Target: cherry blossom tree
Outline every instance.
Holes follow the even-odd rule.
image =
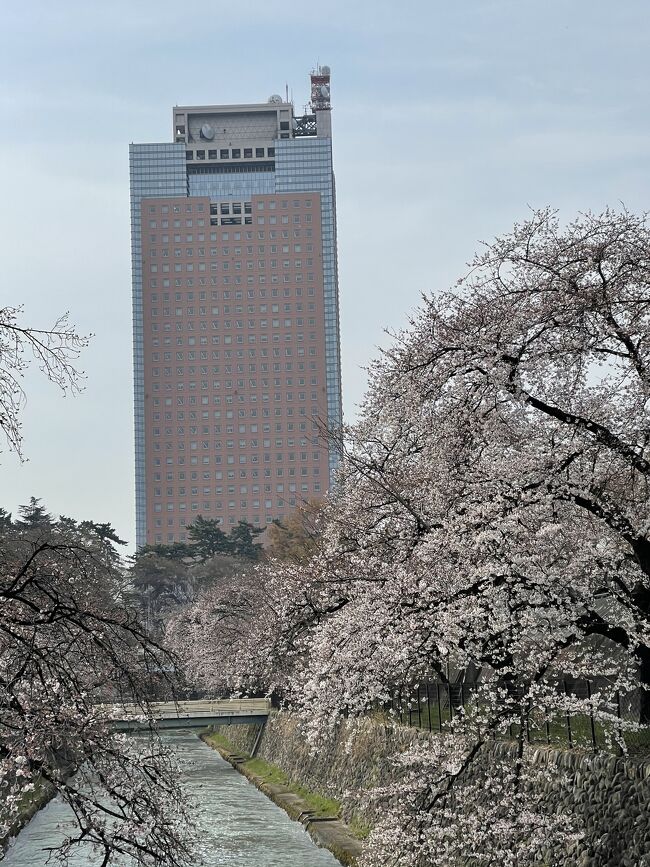
[[[209,582],[193,602],[170,617],[165,628],[165,644],[181,660],[185,677],[194,688],[213,695],[256,694],[285,695],[290,687],[290,676],[295,666],[295,650],[289,646],[283,633],[284,624],[289,621],[285,609],[299,593],[304,580],[301,570],[287,568],[282,570],[266,565],[245,566],[241,560],[228,571],[220,569],[216,578],[207,573]]]
[[[540,721],[580,705],[556,687],[560,675],[607,677],[613,690],[625,693],[641,687],[641,722],[649,723],[650,567],[648,540],[650,305],[650,233],[645,219],[622,213],[588,214],[562,229],[555,214],[544,210],[485,248],[455,292],[425,299],[410,325],[371,369],[371,386],[359,424],[348,431],[343,469],[321,559],[298,614],[306,663],[302,674],[303,704],[315,729],[342,712],[357,714],[388,697],[390,685],[473,664],[490,673],[490,683],[476,696],[476,711],[456,724],[463,729],[456,769],[477,755],[486,738],[536,717]],[[426,775],[420,809],[429,819],[455,779],[447,774],[436,796]],[[617,725],[612,709],[599,694],[581,705],[614,733]],[[522,761],[500,803],[510,806],[526,770]],[[508,828],[521,843],[527,831]],[[459,841],[455,856],[469,856]],[[424,826],[411,823],[415,840]]]
[[[3,509],[0,518],[0,838],[3,843],[16,826],[16,819],[37,786],[59,793],[72,809],[78,826],[57,853],[63,858],[78,842],[94,845],[103,866],[125,857],[142,867],[164,864],[177,867],[190,861],[187,817],[172,758],[151,727],[147,738],[130,739],[111,730],[109,705],[124,698],[140,706],[143,718],[151,720],[147,700],[174,663],[167,651],[149,637],[134,613],[125,608],[123,570],[114,544],[122,544],[110,525],[61,518],[55,522],[34,498],[21,512],[23,520],[16,522]],[[36,329],[21,323],[20,308],[0,308],[0,428],[10,449],[23,459],[20,415],[26,399],[22,380],[31,359],[35,359],[42,373],[65,393],[79,391],[83,375],[75,364],[89,339],[79,334],[64,315],[49,329]]]
[[[561,232],[555,215],[544,211],[489,247],[475,262],[459,293],[428,299],[409,330],[397,336],[395,346],[375,365],[362,421],[350,434],[332,548],[347,564],[362,552],[375,586],[388,563],[408,573],[440,571],[433,608],[451,603],[464,626],[454,651],[505,674],[518,675],[530,646],[539,648],[538,623],[533,617],[531,639],[524,642],[521,621],[537,609],[552,639],[544,666],[596,635],[607,641],[606,659],[617,647],[637,672],[642,685],[649,683],[648,616],[650,612],[648,523],[648,260],[650,241],[645,221],[626,214],[588,215]],[[485,630],[491,613],[507,600],[508,632]],[[457,629],[450,623],[437,640],[448,642]],[[642,721],[650,721],[645,690]],[[478,611],[467,610],[467,601],[481,604]]]
[[[187,864],[189,844],[179,824],[188,824],[174,762],[151,728],[148,737],[133,738],[113,732],[110,722],[112,704],[125,701],[137,703],[144,719],[151,718],[146,700],[165,684],[166,672],[174,663],[167,651],[150,639],[133,613],[120,604],[123,578],[106,537],[114,535],[109,525],[65,520],[45,530],[14,527],[2,533],[0,552],[0,767],[2,782],[2,831],[5,836],[22,804],[36,786],[48,786],[72,807],[78,826],[60,851],[64,855],[79,842],[94,845],[103,866],[126,854],[138,865]]]
[[[623,212],[584,215],[562,227],[555,213],[544,209],[483,249],[454,291],[426,297],[408,325],[370,369],[370,387],[357,424],[346,429],[338,444],[344,458],[335,493],[324,510],[323,542],[307,564],[272,566],[276,639],[263,645],[289,668],[294,707],[303,712],[308,733],[316,740],[348,718],[388,702],[396,687],[471,667],[483,677],[466,711],[457,715],[443,746],[424,755],[417,749],[399,758],[405,781],[385,795],[389,800],[368,846],[367,863],[418,866],[431,863],[532,864],[541,839],[575,840],[581,834],[579,816],[557,816],[530,795],[536,773],[524,745],[524,730],[567,713],[591,713],[622,749],[621,728],[611,697],[640,691],[641,724],[650,723],[650,540],[649,536],[650,230],[646,218]],[[485,770],[479,788],[492,794],[471,811],[452,808],[474,802],[468,769],[485,758],[485,745],[496,736],[509,737],[518,731],[519,743],[512,763]],[[582,700],[557,688],[563,676],[596,678],[609,686]],[[252,617],[230,650],[234,660],[238,642],[254,645],[257,621]]]
[[[89,337],[80,334],[70,322],[67,313],[58,318],[51,328],[39,329],[24,324],[21,320],[22,307],[0,307],[0,428],[6,439],[8,446],[22,458],[22,441],[20,417],[26,398],[22,380],[31,360],[35,360],[42,373],[65,393],[75,393],[79,391],[83,376],[76,364],[82,349],[89,343]]]

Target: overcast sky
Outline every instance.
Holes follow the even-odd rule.
[[[350,421],[366,387],[363,366],[389,341],[382,329],[403,326],[422,292],[447,288],[460,276],[480,241],[505,232],[532,207],[552,205],[568,220],[579,211],[621,204],[636,212],[648,208],[650,140],[649,112],[650,4],[645,0],[333,0],[327,4],[296,0],[212,0],[183,4],[166,0],[57,0],[3,3],[0,31],[0,268],[0,306],[24,304],[26,323],[43,328],[66,309],[81,331],[95,334],[81,361],[87,376],[83,395],[66,399],[34,372],[27,376],[28,403],[23,417],[27,463],[22,465],[6,449],[0,454],[1,506],[14,511],[32,495],[42,497],[51,513],[111,522],[130,543],[134,539],[128,142],[170,141],[172,105],[259,102],[288,85],[299,111],[308,99],[308,73],[318,62],[331,65],[335,169],[337,186],[344,411]]]

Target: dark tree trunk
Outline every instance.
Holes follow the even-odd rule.
[[[639,713],[639,723],[646,725],[650,725],[650,647],[644,645],[636,652],[640,662],[640,668]]]
[[[640,664],[639,677],[640,686],[639,695],[639,723],[650,726],[650,646],[642,645],[637,649],[636,654]],[[647,620],[650,616],[650,581],[646,577],[646,582],[633,589],[632,596],[634,601]],[[644,544],[636,550],[639,562],[646,576],[650,576],[650,543],[644,539]]]

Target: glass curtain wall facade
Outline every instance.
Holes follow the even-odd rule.
[[[189,525],[200,515],[218,520],[226,532],[241,519],[261,526],[288,515],[300,502],[322,496],[330,485],[339,457],[324,429],[337,430],[342,423],[335,206],[328,67],[321,67],[311,75],[311,111],[297,117],[293,105],[274,94],[266,104],[174,107],[174,143],[130,146],[133,304],[136,513],[137,546],[186,540]]]
[[[180,144],[172,143],[130,145],[130,206],[131,230],[132,298],[133,353],[135,473],[136,538],[138,547],[145,544],[146,508],[145,404],[144,380],[143,289],[142,269],[141,204],[143,198],[165,195],[182,197],[188,194],[184,147]]]

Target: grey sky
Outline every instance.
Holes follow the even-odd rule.
[[[24,303],[26,322],[43,327],[67,309],[81,330],[96,334],[81,363],[87,374],[85,394],[66,400],[34,373],[27,376],[28,404],[24,417],[26,465],[5,451],[0,457],[1,505],[13,511],[31,495],[41,496],[52,513],[112,522],[130,542],[134,537],[128,172],[128,142],[171,140],[171,106],[178,104],[262,101],[288,84],[299,109],[307,100],[309,70],[319,61],[332,67],[334,153],[337,182],[344,408],[350,420],[365,389],[363,367],[387,341],[381,329],[403,325],[422,291],[446,288],[460,276],[479,241],[508,230],[532,206],[558,206],[563,217],[623,202],[635,212],[648,208],[650,5],[646,0],[404,0],[333,0],[328,4],[266,0],[181,4],[164,0],[27,2],[3,5],[0,33],[0,109],[4,128],[0,144],[0,246],[1,258],[0,305]]]

